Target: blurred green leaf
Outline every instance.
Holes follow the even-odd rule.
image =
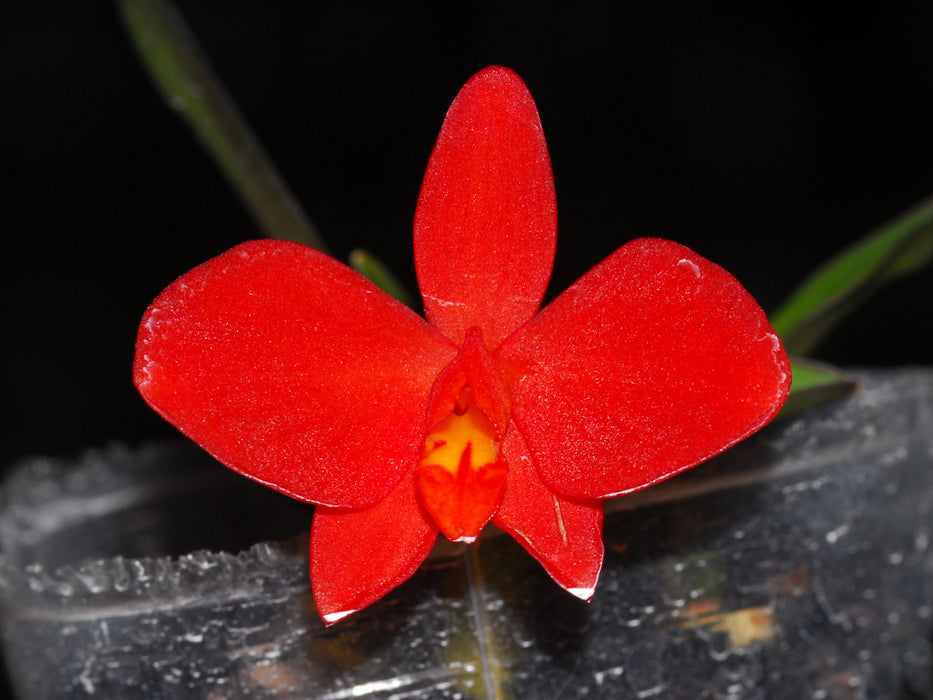
[[[350,266],[394,298],[407,306],[412,307],[412,298],[401,283],[381,261],[365,250],[358,249],[351,252],[349,259]]]
[[[875,291],[888,282],[926,266],[933,260],[933,197],[892,222],[883,226],[815,271],[770,319],[790,354],[807,354],[840,321]]]
[[[798,357],[791,357],[792,375],[792,384],[790,396],[781,411],[780,416],[787,417],[835,400],[841,399],[857,390],[859,385],[854,379],[838,369],[829,365]]]
[[[125,25],[144,64],[169,105],[184,117],[246,204],[253,217],[266,236],[301,242],[323,251],[327,248],[315,230],[207,61],[196,40],[178,12],[168,0],[118,0],[118,6]]]

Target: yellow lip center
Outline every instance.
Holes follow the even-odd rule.
[[[473,400],[473,391],[467,386],[462,391],[451,412],[434,426],[426,439],[425,450],[418,469],[419,486],[424,504],[440,529],[450,539],[456,541],[473,541],[496,510],[504,488],[507,469],[499,454],[499,441],[494,425]]]

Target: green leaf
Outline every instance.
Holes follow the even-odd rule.
[[[185,119],[233,186],[266,236],[301,242],[325,252],[327,246],[318,235],[209,64],[195,38],[173,5],[167,0],[118,0],[118,6],[125,25],[144,64],[169,105]]]
[[[780,417],[787,417],[845,397],[858,389],[858,384],[854,379],[838,369],[829,365],[798,357],[792,357],[791,362],[793,379],[790,396],[781,411]]]
[[[384,291],[406,306],[412,307],[412,299],[408,292],[401,283],[392,273],[387,266],[371,254],[364,250],[358,249],[351,252],[349,259],[350,266],[355,270],[371,281]]]
[[[815,271],[770,319],[789,353],[806,355],[840,321],[880,287],[897,278],[921,269],[933,260],[933,198],[929,198],[891,223],[883,226]]]

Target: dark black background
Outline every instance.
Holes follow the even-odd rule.
[[[550,146],[557,184],[561,231],[553,289],[560,290],[622,242],[646,234],[684,242],[734,273],[768,309],[773,309],[811,267],[933,191],[933,3],[895,1],[873,10],[814,8],[775,3],[729,10],[700,3],[569,3],[554,9],[535,4],[401,6],[397,3],[271,3],[264,0],[179,3],[230,91],[339,258],[360,245],[383,257],[414,287],[410,228],[421,176],[446,109],[465,79],[494,62],[518,70],[536,98]],[[179,274],[242,240],[259,236],[253,222],[185,126],[161,101],[138,63],[109,2],[39,2],[7,8],[0,32],[4,200],[2,210],[2,434],[0,464],[31,453],[71,454],[118,438],[132,444],[173,432],[138,399],[129,378],[137,320],[153,297]],[[929,302],[933,295],[933,273],[890,287],[836,333],[816,355],[840,364],[892,365],[933,361]]]

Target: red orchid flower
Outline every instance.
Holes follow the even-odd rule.
[[[659,239],[636,240],[621,247],[539,312],[556,252],[556,202],[549,156],[534,101],[517,74],[492,66],[473,77],[457,96],[447,115],[428,166],[414,219],[414,254],[427,322],[342,264],[308,247],[272,239],[244,243],[180,277],[154,301],[141,321],[134,368],[135,384],[149,405],[228,467],[297,499],[317,504],[310,537],[311,584],[319,612],[328,625],[366,606],[409,578],[429,553],[440,531],[453,541],[472,542],[489,521],[512,534],[562,587],[584,600],[592,598],[602,563],[602,500],[647,487],[708,459],[757,430],[776,414],[790,390],[790,369],[786,354],[760,307],[731,275],[683,246]]]

